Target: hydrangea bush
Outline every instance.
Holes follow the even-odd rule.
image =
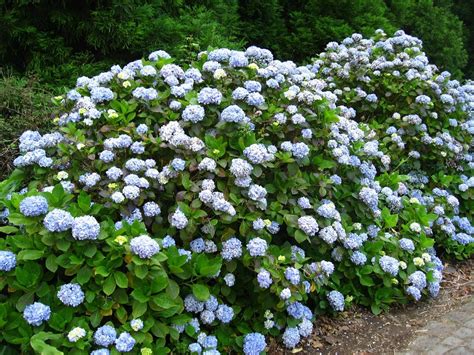
[[[452,80],[448,72],[439,73],[435,65],[430,64],[422,48],[422,41],[399,30],[393,37],[388,37],[382,30],[378,30],[373,39],[365,39],[357,33],[340,43],[332,42],[327,45],[327,50],[316,57],[312,69],[337,98],[338,103],[351,108],[354,120],[367,123],[374,132],[373,140],[363,148],[368,154],[380,157],[373,163],[379,172],[394,171],[407,177],[404,183],[408,189],[408,196],[417,199],[429,212],[438,216],[429,226],[440,248],[447,253],[459,259],[469,257],[473,252],[472,212],[474,208],[474,178],[472,174],[474,163],[472,152],[472,136],[474,132],[474,86],[471,81],[463,84],[456,80]]]
[[[176,353],[213,354],[232,351],[258,355],[266,350],[268,336],[277,337],[291,350],[312,333],[314,316],[325,311],[341,312],[353,301],[370,307],[377,313],[394,303],[403,303],[438,294],[443,266],[433,247],[446,231],[433,226],[439,218],[451,220],[454,226],[466,229],[466,244],[452,238],[448,240],[463,246],[462,256],[470,251],[472,229],[469,218],[460,215],[468,212],[469,194],[460,199],[438,178],[423,186],[437,187],[442,193],[432,200],[445,211],[441,216],[426,200],[427,189],[414,182],[405,162],[412,158],[381,138],[383,121],[363,119],[340,95],[324,59],[314,65],[299,67],[292,62],[277,60],[267,50],[250,46],[245,52],[220,49],[200,53],[190,67],[178,67],[165,51],[152,52],[149,57],[89,78],[78,78],[76,88],[53,100],[59,105],[56,132],[44,134],[27,130],[20,138],[20,156],[13,162],[17,168],[0,186],[4,238],[0,239],[0,340],[26,352],[105,354],[127,352],[147,354]],[[456,110],[459,127],[467,125],[468,89],[464,105]],[[416,169],[432,169],[424,157]],[[438,161],[447,171],[452,168],[445,159]],[[470,145],[469,136],[462,133],[463,144]]]

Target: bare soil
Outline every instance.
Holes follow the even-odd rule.
[[[423,328],[429,321],[438,319],[448,312],[463,304],[474,296],[474,258],[466,261],[451,264],[445,263],[444,278],[439,296],[435,299],[399,307],[393,308],[389,311],[376,316],[367,309],[355,306],[335,317],[327,316],[320,316],[316,321],[312,336],[307,338],[295,349],[291,351],[287,350],[277,341],[271,342],[268,354],[354,354],[377,353],[391,353],[404,350],[412,339],[423,333]]]

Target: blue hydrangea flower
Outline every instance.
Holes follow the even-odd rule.
[[[382,256],[379,260],[379,264],[384,272],[386,272],[394,276],[398,275],[399,269],[399,261],[396,259],[392,257],[388,256],[384,255],[386,256]]]
[[[227,286],[230,287],[234,286],[235,282],[235,276],[231,273],[229,273],[224,276],[224,281]]]
[[[143,211],[145,216],[148,217],[154,217],[160,214],[161,212],[161,210],[158,204],[154,202],[148,202],[143,205]]]
[[[190,243],[190,248],[192,252],[199,253],[203,252],[205,249],[205,242],[203,238],[197,238]]]
[[[262,88],[261,84],[257,81],[249,80],[244,82],[244,88],[249,92],[260,92]]]
[[[176,158],[172,160],[170,164],[176,172],[177,171],[182,171],[185,169],[185,165],[186,163],[183,159],[177,158]]]
[[[245,117],[245,113],[239,106],[235,105],[231,105],[231,106],[226,107],[221,113],[220,119],[225,122],[231,122],[240,123],[244,121],[246,116]]]
[[[171,225],[176,228],[179,229],[185,229],[188,224],[188,220],[185,214],[178,208],[177,208],[173,215],[171,217]]]
[[[229,59],[229,64],[230,66],[236,68],[241,67],[245,67],[249,64],[248,59],[243,53],[234,53]]]
[[[163,248],[165,248],[165,249],[176,245],[176,244],[175,240],[170,236],[168,235],[163,239],[162,244]]]
[[[13,270],[16,266],[16,255],[13,253],[9,251],[5,251],[1,250],[0,253],[0,271],[4,271],[7,272]]]
[[[75,307],[79,305],[84,301],[85,295],[81,288],[79,284],[75,283],[70,283],[61,286],[57,294],[57,296],[62,303],[68,306]]]
[[[119,336],[115,341],[115,346],[118,352],[128,352],[132,350],[133,349],[136,342],[134,338],[127,332],[122,332]]]
[[[285,331],[282,338],[284,344],[287,348],[292,349],[297,346],[297,345],[300,341],[300,336],[298,328],[294,327],[287,327]]]
[[[366,263],[367,259],[366,255],[363,253],[359,251],[355,251],[350,257],[352,262],[356,265],[363,265]]]
[[[406,293],[415,299],[415,301],[417,301],[421,299],[421,293],[420,289],[414,286],[410,286],[406,288]]]
[[[72,236],[77,240],[96,240],[100,232],[100,226],[96,219],[92,216],[84,216],[75,218],[72,227]]]
[[[194,297],[195,296],[191,294],[186,296],[184,300],[184,304],[186,311],[194,313],[199,313],[203,311],[205,304],[205,303],[198,300]]]
[[[148,131],[148,126],[145,124],[141,124],[137,126],[136,131],[137,134],[142,135],[146,134]]]
[[[100,346],[107,347],[114,343],[116,339],[117,335],[116,331],[112,326],[108,325],[101,326],[103,327],[98,328],[94,334],[94,343]]]
[[[260,93],[256,92],[252,92],[251,94],[250,92],[246,98],[246,100],[247,104],[258,107],[259,106],[263,105],[265,103],[265,99],[264,98]]]
[[[188,349],[192,354],[197,353],[197,354],[201,354],[202,350],[202,348],[200,344],[198,343],[191,343],[190,345],[189,343]]]
[[[40,302],[36,302],[25,307],[23,314],[23,317],[30,325],[35,326],[40,326],[44,321],[48,321],[50,319],[51,311],[50,307]]]
[[[151,53],[148,58],[151,61],[157,61],[162,58],[164,59],[168,59],[172,57],[166,52],[162,50],[158,50]]]
[[[218,306],[219,306],[217,298],[215,296],[211,295],[207,301],[205,303],[205,308],[208,310],[213,312],[217,310]]]
[[[182,117],[184,121],[189,121],[195,123],[196,123],[203,120],[205,115],[205,111],[203,107],[199,105],[189,105],[183,110]]]
[[[202,342],[202,346],[206,349],[209,349],[216,348],[218,344],[218,341],[216,337],[212,335],[207,335]]]
[[[218,90],[214,88],[206,87],[202,89],[201,89],[199,93],[198,94],[198,102],[205,105],[214,104],[218,105],[221,103],[222,97],[222,93]]]
[[[30,196],[32,197],[27,197],[23,199],[20,203],[20,212],[24,215],[28,217],[33,217],[42,215],[48,213],[48,203],[46,199],[42,196]]]
[[[242,253],[242,244],[240,240],[234,237],[223,242],[222,247],[221,255],[224,260],[229,261],[235,258],[237,258],[241,257]]]
[[[271,275],[267,270],[263,269],[261,269],[257,276],[257,280],[259,284],[260,287],[265,289],[269,288],[273,281],[271,277]]]
[[[112,151],[108,150],[103,150],[99,155],[99,159],[104,162],[107,163],[109,163],[113,161],[115,157],[115,155]]]
[[[152,257],[160,251],[160,248],[158,243],[147,235],[143,235],[133,238],[130,242],[130,247],[133,254],[138,255],[142,259],[148,259]]]
[[[143,143],[141,142],[135,142],[130,146],[130,150],[135,154],[143,154],[145,151],[145,147]],[[146,164],[142,163],[141,165],[142,167]]]
[[[155,99],[158,97],[158,93],[155,89],[151,88],[137,87],[139,88],[134,89],[132,93],[132,94],[135,98],[144,100],[145,101],[150,101]]]
[[[294,157],[298,159],[302,159],[306,157],[309,154],[310,150],[309,146],[307,144],[301,142],[293,144],[292,149],[292,153]]]
[[[426,276],[423,272],[418,270],[409,275],[408,280],[411,284],[420,290],[424,289],[427,285],[427,281]]]
[[[311,216],[303,216],[298,219],[298,226],[303,232],[309,236],[313,236],[318,232],[319,228],[318,224],[315,218]]]
[[[344,296],[338,291],[332,290],[327,296],[328,300],[332,308],[336,311],[343,311],[344,309],[344,302],[345,304]]]
[[[254,257],[259,256],[264,256],[266,253],[268,246],[267,242],[264,239],[257,237],[250,240],[247,245],[247,251],[248,249],[250,255]]]
[[[413,251],[415,250],[415,246],[413,241],[407,238],[403,238],[399,240],[399,244],[402,249],[406,251]]]
[[[93,87],[90,92],[92,101],[99,103],[112,100],[114,97],[113,91],[108,88],[102,87]]]
[[[248,96],[249,92],[245,89],[241,87],[239,87],[235,89],[232,94],[232,98],[235,100],[243,100]]]
[[[110,351],[108,349],[104,348],[100,349],[99,349],[92,351],[90,355],[110,355]]]
[[[340,185],[342,183],[342,179],[337,175],[332,175],[330,178],[331,182],[336,185]]]
[[[298,285],[300,282],[300,274],[299,270],[293,267],[288,267],[285,271],[285,277],[290,283],[294,285]]]
[[[245,355],[258,355],[265,350],[267,344],[266,343],[264,335],[263,335],[259,333],[250,333],[245,335],[244,340],[243,347],[243,351]]]
[[[55,232],[62,232],[67,230],[71,228],[74,222],[74,219],[70,213],[66,211],[59,209],[55,209],[48,213],[45,217],[43,223],[45,227],[48,231]]]
[[[214,321],[216,317],[214,313],[214,312],[207,310],[203,310],[200,315],[200,319],[203,324],[210,324]]]
[[[233,308],[226,305],[219,305],[219,306],[216,312],[216,317],[223,323],[228,323],[233,319],[234,313]]]

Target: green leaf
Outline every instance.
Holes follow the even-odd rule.
[[[389,208],[384,208],[382,211],[381,215],[385,223],[388,228],[392,228],[396,226],[398,222],[398,215],[396,214],[392,215],[388,209]]]
[[[115,291],[116,287],[115,279],[111,276],[109,276],[106,280],[103,285],[103,290],[106,295],[110,295]]]
[[[379,305],[375,304],[372,304],[371,306],[371,310],[375,315],[379,315],[382,311],[382,310]]]
[[[85,213],[86,213],[90,210],[91,206],[91,198],[86,192],[82,191],[81,191],[78,197],[78,205],[81,210]]]
[[[126,275],[123,272],[117,271],[114,274],[114,276],[117,286],[121,288],[127,288],[128,286],[128,279]]]
[[[308,238],[308,237],[305,233],[300,230],[296,230],[295,233],[295,238],[298,243],[301,243],[307,240]]]
[[[203,284],[194,284],[192,287],[192,291],[194,296],[199,300],[201,301],[205,301],[209,299],[210,293],[210,292],[207,286]]]
[[[375,284],[373,280],[370,276],[366,275],[359,275],[360,283],[365,286],[371,286],[375,285]]]
[[[147,276],[148,272],[148,267],[145,265],[135,265],[134,270],[134,272],[135,276],[139,278],[139,279],[143,279]]]
[[[16,267],[15,272],[16,280],[23,286],[28,288],[33,286],[39,281],[41,274],[41,267],[38,263],[34,262],[26,262],[22,265]]]
[[[19,252],[17,257],[19,261],[20,260],[35,260],[39,259],[44,255],[44,251],[40,250],[23,250]]]
[[[149,296],[145,295],[141,289],[135,289],[131,294],[132,297],[136,300],[140,302],[145,303],[149,301]]]
[[[56,272],[58,268],[58,264],[56,262],[56,256],[52,254],[48,256],[45,263],[47,269],[52,272],[54,273]]]
[[[47,340],[54,340],[58,341],[62,340],[63,336],[62,334],[56,334],[49,332],[39,332],[31,337],[30,342],[31,346],[36,353],[44,355],[64,355],[64,353],[58,350],[54,347],[46,343]]]
[[[145,314],[148,308],[148,306],[146,302],[144,302],[134,301],[132,305],[132,314],[134,318],[136,318],[140,317],[144,314]]]
[[[0,227],[0,233],[8,234],[12,234],[18,231],[18,228],[13,226],[4,226]]]
[[[81,268],[77,274],[77,275],[76,279],[79,284],[83,285],[89,281],[92,275],[92,271],[89,267],[85,266]]]

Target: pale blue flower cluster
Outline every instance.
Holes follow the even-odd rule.
[[[61,286],[57,294],[58,299],[64,304],[68,306],[75,307],[79,306],[84,300],[85,295],[81,288],[79,284],[75,283],[66,284]]]
[[[48,212],[48,201],[42,196],[31,196],[23,199],[20,203],[20,212],[24,215],[28,217],[33,217],[43,215]]]
[[[264,239],[258,237],[251,239],[247,244],[247,251],[248,249],[250,255],[254,257],[259,256],[264,256],[266,253],[268,246],[267,242]]]
[[[36,302],[27,306],[26,306],[23,312],[23,317],[30,325],[35,326],[40,326],[44,322],[49,320],[51,315],[51,311],[50,307],[40,302]]]
[[[7,272],[13,270],[16,266],[16,255],[13,253],[9,251],[0,250],[0,271],[2,271]]]
[[[59,209],[54,209],[46,215],[43,221],[44,226],[48,231],[55,232],[62,232],[67,230],[71,228],[74,223],[74,219],[70,213],[66,211]]]
[[[265,350],[267,344],[266,343],[264,335],[263,335],[259,333],[247,333],[244,338],[243,351],[245,355],[258,355]]]
[[[388,273],[393,276],[397,276],[399,271],[399,261],[396,259],[392,257],[386,255],[379,258],[379,264],[383,271]]]
[[[257,279],[258,283],[261,288],[265,289],[269,288],[273,281],[270,274],[267,270],[263,269],[261,269],[259,273],[257,275]]]
[[[142,259],[149,259],[159,252],[160,248],[158,243],[147,235],[143,235],[133,238],[130,242],[130,248],[133,254],[138,255]]]
[[[155,89],[151,88],[137,87],[139,88],[134,89],[132,93],[132,94],[135,98],[140,99],[146,101],[150,101],[155,99],[158,97],[158,93]]]
[[[189,121],[195,123],[196,123],[203,120],[205,115],[205,111],[203,107],[199,105],[189,105],[183,110],[182,115],[182,117],[184,121]]]
[[[100,346],[107,347],[115,343],[117,336],[116,330],[111,326],[109,325],[104,325],[97,329],[94,334],[94,343]]]
[[[117,351],[120,352],[128,352],[132,351],[134,347],[136,342],[134,338],[127,332],[122,332],[117,338],[115,341],[115,346]]]
[[[100,231],[100,226],[95,217],[91,216],[84,216],[75,218],[72,225],[72,235],[74,239],[79,240],[94,240],[98,238]]]
[[[331,307],[336,311],[343,311],[345,302],[344,297],[339,291],[334,290],[330,292],[329,292],[327,296],[327,298]]]

